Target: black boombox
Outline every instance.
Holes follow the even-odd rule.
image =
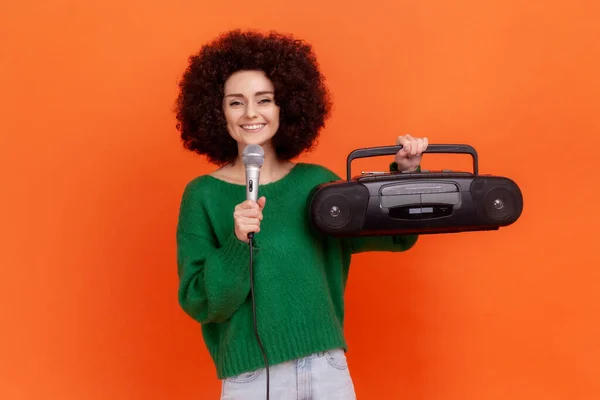
[[[412,234],[457,233],[457,232],[495,230],[513,223],[520,217],[523,207],[522,193],[516,183],[509,178],[479,174],[477,153],[472,146],[461,144],[430,145],[424,153],[455,153],[470,154],[473,159],[473,172],[455,172],[448,170],[437,171],[364,173],[351,179],[351,164],[354,159],[374,156],[393,155],[403,146],[375,147],[355,150],[347,157],[347,180],[333,181],[316,186],[309,198],[310,220],[319,231],[336,237]]]

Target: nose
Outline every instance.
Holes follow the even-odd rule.
[[[246,108],[246,113],[245,113],[247,118],[253,118],[257,116],[257,114],[253,104],[250,101]]]

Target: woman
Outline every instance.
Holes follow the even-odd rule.
[[[250,288],[248,232],[255,232],[253,254],[256,321],[269,366],[270,395],[275,399],[355,399],[355,394],[345,355],[347,347],[343,332],[344,316],[344,294],[351,254],[368,251],[406,251],[416,243],[416,236],[339,239],[323,236],[313,229],[307,218],[306,206],[310,191],[319,184],[340,178],[325,167],[308,163],[295,163],[291,160],[312,147],[330,112],[330,99],[311,46],[290,36],[232,31],[206,45],[192,58],[181,82],[177,106],[178,127],[185,147],[206,157],[220,167],[213,172],[196,178],[186,186],[181,203],[177,232],[179,287],[179,301],[184,311],[201,324],[204,341],[214,362],[218,378],[222,380],[222,399],[266,399],[266,375],[262,351],[254,332],[254,318]],[[240,154],[249,143],[263,146],[265,155],[261,173],[258,202],[246,201],[245,170]],[[417,170],[428,140],[405,135],[396,140],[405,147],[396,154],[391,166],[400,170]]]

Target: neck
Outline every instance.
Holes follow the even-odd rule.
[[[264,160],[260,174],[261,175],[260,182],[263,183],[267,183],[279,179],[286,174],[292,164],[290,162],[279,160],[271,142],[270,141],[261,145],[264,151]],[[232,168],[237,176],[245,176],[245,167],[243,161],[243,151],[246,145],[240,143],[238,151],[238,158],[232,166]]]

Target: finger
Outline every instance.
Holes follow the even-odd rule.
[[[235,209],[238,210],[248,209],[250,208],[250,204],[248,200],[245,201],[237,205]]]
[[[415,138],[414,141],[414,156],[420,156],[422,149],[423,144],[422,143],[422,138]]]
[[[256,220],[250,219],[242,221],[241,221],[238,227],[241,230],[248,230],[246,229],[250,227],[254,228],[258,228],[260,227],[260,223]]]
[[[410,154],[411,151],[412,145],[411,141],[407,139],[404,143],[403,145],[403,149],[405,152],[405,156],[411,155]]]
[[[252,223],[252,224],[256,223],[260,223],[262,216],[261,214],[256,214],[258,215],[252,215],[248,216],[244,215],[240,216],[239,219],[240,220],[242,224],[247,223]]]
[[[423,151],[424,153],[427,149],[429,144],[428,142],[428,138],[426,137],[422,139],[424,140],[423,141],[424,145],[422,153]]]
[[[411,139],[410,144],[410,153],[411,157],[412,157],[416,156],[418,151],[419,151],[419,139]]]
[[[247,224],[240,227],[240,231],[241,231],[246,234],[250,232],[259,232],[260,230],[260,226],[256,224]]]
[[[246,229],[243,227],[252,226],[260,226],[260,222],[258,219],[254,218],[241,218],[236,221],[236,224],[239,230],[241,230]]]
[[[424,140],[421,138],[419,138],[418,141],[417,151],[417,155],[419,156],[423,153],[424,149]]]
[[[401,136],[398,136],[396,140],[396,145],[401,145],[403,146],[410,141],[410,135],[405,135]]]
[[[258,203],[252,200],[247,200],[242,203],[241,204],[241,208],[244,209],[257,209],[259,208]]]
[[[258,209],[244,209],[238,211],[234,213],[234,217],[247,218],[258,218],[262,219],[262,212]]]
[[[261,211],[263,209],[266,203],[266,199],[263,195],[261,198],[259,198],[257,203]]]
[[[407,149],[406,147],[402,147],[396,154],[397,157],[401,157],[403,158],[407,156]]]
[[[397,162],[399,162],[403,160],[408,156],[408,152],[406,147],[404,147],[398,151],[395,156],[396,163]]]
[[[263,213],[257,208],[251,208],[253,209],[249,209],[241,210],[239,213],[240,216],[249,217],[257,217]]]

